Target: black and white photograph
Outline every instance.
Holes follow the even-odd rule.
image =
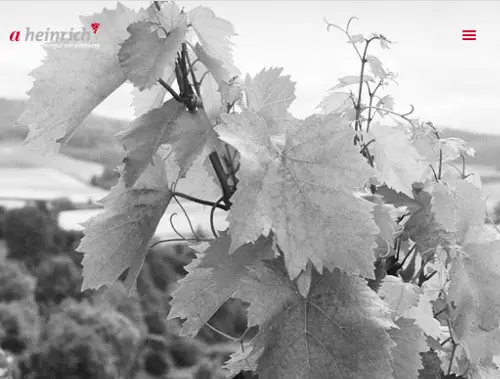
[[[377,0],[209,0],[127,1],[0,0],[0,379],[500,379],[500,5],[500,1],[444,0],[435,1]]]

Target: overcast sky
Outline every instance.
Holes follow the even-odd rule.
[[[352,22],[352,34],[378,32],[397,43],[388,51],[374,44],[371,53],[381,59],[386,68],[399,74],[398,85],[389,86],[386,93],[395,96],[397,112],[407,113],[410,104],[415,105],[415,114],[438,125],[480,132],[500,134],[500,1],[305,1],[202,1],[177,1],[188,10],[198,5],[210,6],[217,15],[232,21],[239,35],[235,39],[235,62],[242,72],[254,75],[264,67],[280,66],[297,82],[296,99],[290,111],[297,117],[305,117],[314,112],[316,107],[340,76],[359,74],[359,59],[341,32],[333,30],[327,32],[323,18],[344,26],[352,15],[360,19]],[[13,30],[25,31],[27,27],[40,30],[63,30],[80,27],[79,16],[101,12],[103,7],[115,9],[115,1],[0,1],[0,97],[26,98],[25,92],[32,87],[32,78],[27,74],[40,64],[45,53],[41,46],[42,42],[11,42],[8,37]],[[97,108],[96,113],[114,117],[131,119],[133,115],[131,107],[131,85],[125,84]],[[461,41],[461,29],[477,29],[477,41]],[[148,1],[122,1],[127,7],[136,9],[148,5]]]

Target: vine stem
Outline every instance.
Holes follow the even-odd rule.
[[[356,131],[361,130],[361,123],[360,119],[361,113],[361,102],[363,85],[363,81],[365,66],[367,61],[366,58],[368,47],[373,38],[366,40],[363,56],[361,58],[361,65],[360,82],[359,86],[357,103],[356,108],[356,120],[355,129]]]
[[[159,78],[158,81],[171,95],[176,101],[181,102],[182,102],[182,100],[178,94],[161,78]]]
[[[389,113],[399,117],[411,124],[411,120],[409,119],[404,115],[381,107],[371,106],[365,106],[364,105],[363,110],[368,109],[372,109],[381,111]]]
[[[216,203],[210,201],[199,199],[195,197],[179,192],[175,192],[174,191],[173,196],[179,197],[204,205],[219,208],[227,211],[230,209],[224,204],[220,204],[216,202]]]

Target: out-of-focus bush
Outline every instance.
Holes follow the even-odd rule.
[[[4,236],[9,251],[8,258],[14,259],[25,262],[28,267],[39,262],[43,252],[47,250],[51,243],[52,237],[50,234],[51,228],[51,221],[45,213],[36,208],[30,207],[14,209],[7,212],[4,218]]]
[[[32,372],[26,378],[55,379],[72,378],[76,379],[91,378],[102,379],[122,377],[129,377],[132,368],[136,360],[141,342],[140,333],[131,320],[122,314],[110,308],[96,307],[86,301],[80,303],[70,300],[62,303],[59,311],[53,313],[47,322],[43,340],[31,358],[29,369],[24,364],[24,370]],[[33,375],[38,372],[40,376]]]
[[[28,300],[23,301],[3,302],[0,303],[0,346],[4,349],[16,355],[23,353],[25,349],[35,345],[38,341],[40,331],[40,327],[38,311],[35,303]]]
[[[492,220],[495,224],[500,224],[500,202],[498,202],[495,207],[493,211],[493,215],[491,216]]]
[[[128,296],[126,288],[122,282],[116,282],[109,287],[104,287],[92,294],[91,301],[95,306],[100,307],[113,309],[124,315],[130,319],[144,337],[147,333],[147,328],[144,320],[143,313],[139,297],[135,294]]]
[[[50,307],[58,304],[66,298],[82,299],[81,285],[83,278],[80,269],[70,257],[63,255],[52,255],[45,258],[41,263],[33,272],[37,277],[37,283],[35,291],[35,295],[36,301]]]
[[[23,266],[21,262],[7,260],[0,262],[0,302],[5,302],[18,301],[28,299],[32,299],[36,281]]]
[[[22,377],[28,379],[86,379],[90,378],[113,379],[117,377],[113,353],[106,342],[90,328],[66,317],[57,317],[51,320],[58,323],[57,328],[52,328],[51,332],[34,351],[32,355],[21,363]]]

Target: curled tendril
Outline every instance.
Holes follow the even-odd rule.
[[[214,213],[216,208],[218,204],[224,200],[224,196],[221,196],[212,207],[210,214],[210,223],[212,232],[216,239],[217,237],[218,239],[218,235],[215,229],[214,224]]]

